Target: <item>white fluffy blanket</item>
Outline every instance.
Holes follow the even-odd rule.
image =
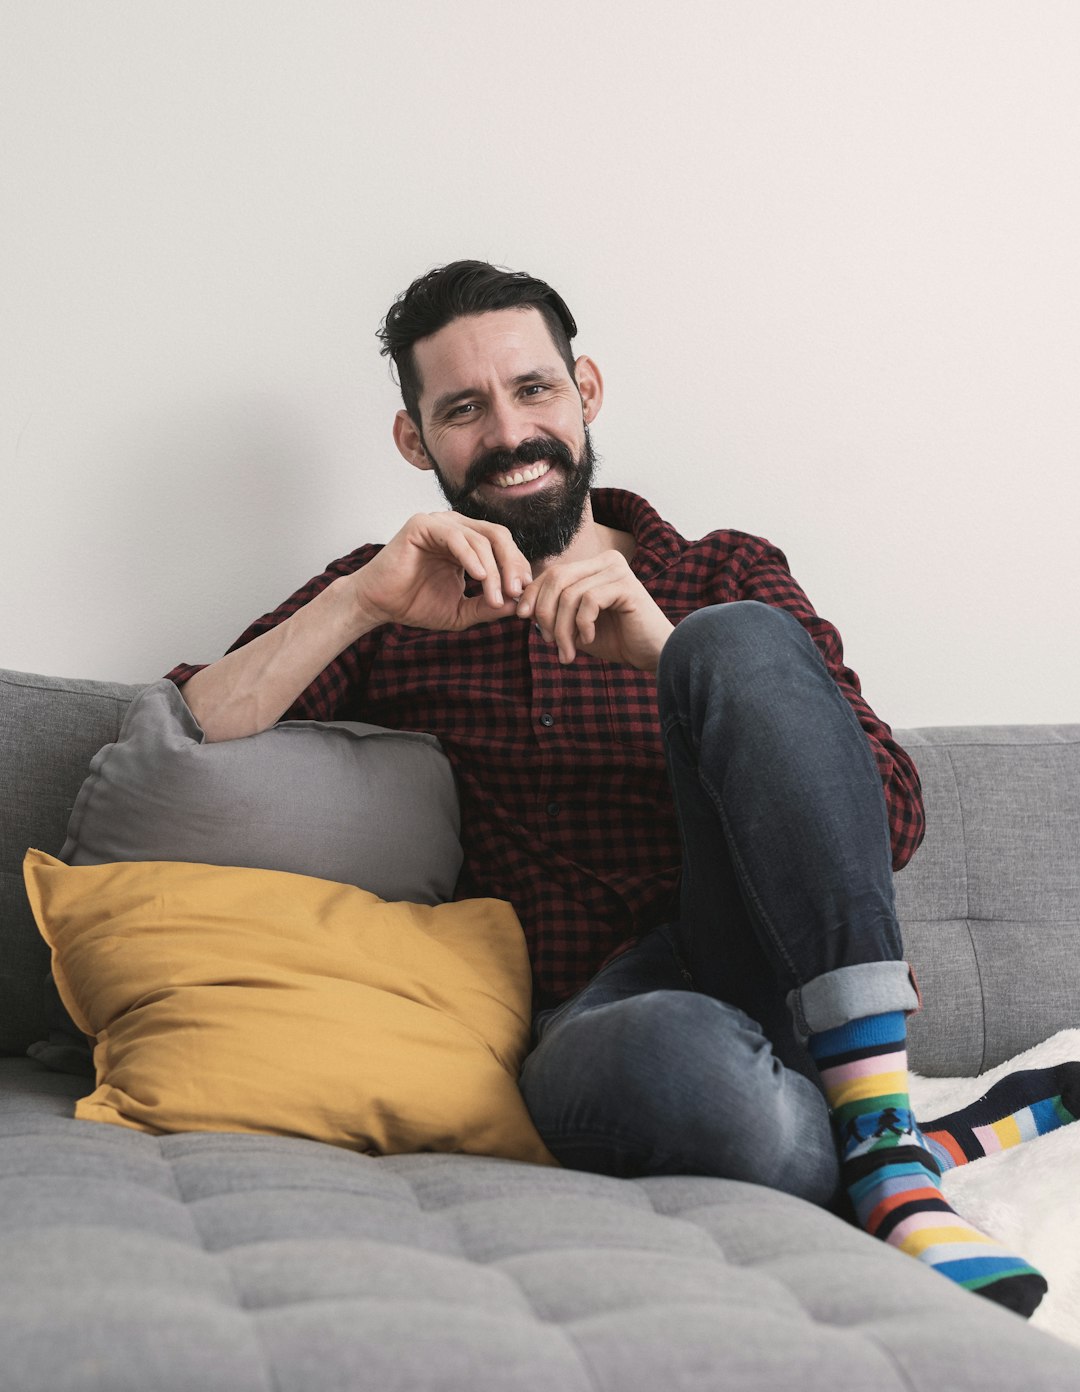
[[[1044,1273],[1050,1287],[1030,1323],[1080,1347],[1080,1121],[1026,1143],[947,1172],[942,1179],[945,1197],[965,1219],[1010,1248]],[[976,1078],[910,1078],[914,1114],[922,1121],[944,1115],[977,1099],[1006,1073],[1080,1059],[1080,1028],[1063,1032]]]

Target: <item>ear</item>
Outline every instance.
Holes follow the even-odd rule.
[[[402,408],[394,418],[393,436],[399,451],[406,460],[421,470],[431,470],[433,466],[426,453],[420,431],[408,413]]]
[[[603,380],[599,368],[591,358],[582,355],[575,361],[574,376],[582,402],[584,420],[587,425],[592,423],[598,413],[603,401]]]

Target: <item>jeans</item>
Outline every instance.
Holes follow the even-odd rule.
[[[684,854],[678,920],[654,929],[601,970],[576,997],[538,1015],[520,1082],[532,1118],[552,1153],[567,1166],[621,1176],[680,1173],[722,1176],[764,1184],[825,1205],[837,1199],[839,1170],[825,1099],[806,1046],[808,1036],[868,1015],[916,1008],[917,998],[903,954],[893,899],[890,839],[883,790],[868,740],[808,634],[790,614],[755,601],[704,608],[680,623],[664,646],[658,674],[658,706]]]

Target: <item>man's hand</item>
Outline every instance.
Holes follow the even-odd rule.
[[[556,642],[561,663],[571,663],[579,651],[601,659],[633,666],[647,672],[656,672],[661,650],[674,627],[631,570],[623,553],[612,549],[588,560],[552,564],[524,590],[515,612],[521,617],[535,620],[545,640]]]
[[[532,580],[531,568],[512,539],[509,530],[501,525],[469,519],[451,511],[413,516],[373,559],[348,579],[353,584],[355,601],[366,628],[388,622],[437,631],[459,631],[483,622],[514,615],[519,596]],[[468,598],[464,592],[466,576],[482,583],[483,594]]]
[[[532,581],[531,568],[503,526],[470,520],[450,512],[413,517],[369,563],[355,572],[339,576],[286,619],[192,676],[184,688],[184,698],[209,741],[233,739],[253,734],[270,727],[340,652],[376,627],[389,621],[442,632],[465,629],[475,624],[512,616],[524,587]],[[465,597],[465,575],[482,583],[482,595]]]

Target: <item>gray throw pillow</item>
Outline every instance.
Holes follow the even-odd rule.
[[[257,735],[236,740],[208,743],[175,683],[164,678],[144,689],[130,704],[117,740],[97,753],[74,805],[60,858],[74,866],[133,860],[170,860],[288,871],[355,885],[386,899],[433,904],[451,899],[462,859],[456,791],[449,762],[434,736],[354,722],[285,721]]]
[[[208,742],[177,687],[165,678],[142,690],[130,704],[116,742],[99,750],[74,804],[60,858],[74,866],[120,861],[169,860],[287,871],[358,886],[386,900],[434,904],[451,900],[462,859],[457,793],[450,764],[434,736],[354,722],[285,721],[260,734],[232,741]],[[89,1058],[50,981],[48,992],[50,1039],[30,1046],[30,1054],[58,1072],[88,1072]]]

